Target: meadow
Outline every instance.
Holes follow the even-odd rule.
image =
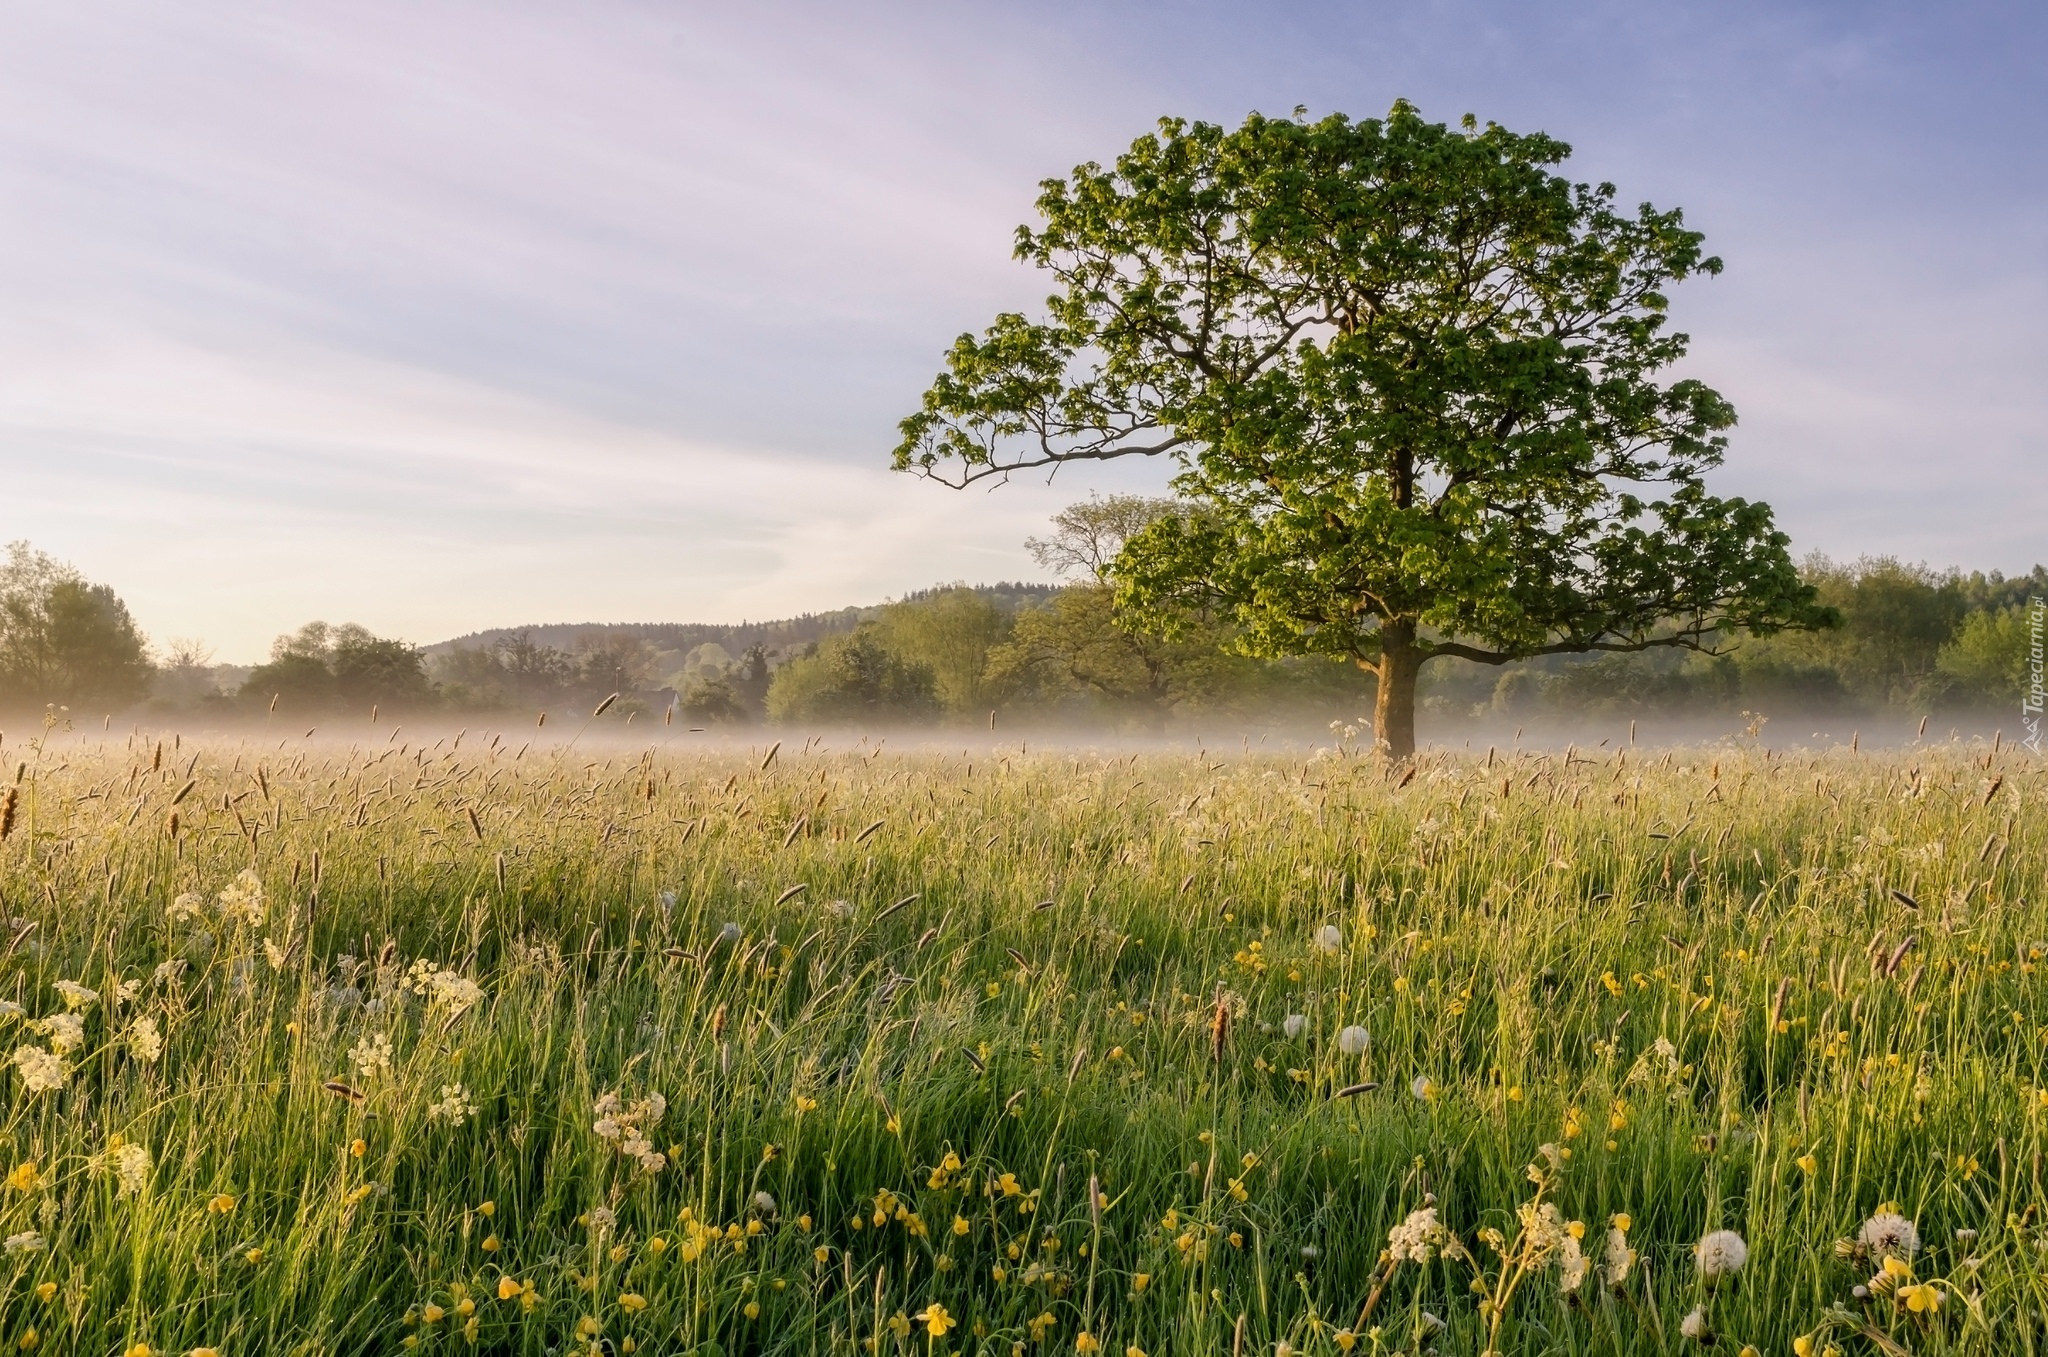
[[[850,738],[692,752],[522,745],[499,737],[214,743],[55,731],[0,747],[4,1099],[0,1345],[62,1353],[608,1353],[1371,1354],[2032,1353],[2048,1348],[2048,1005],[2042,760],[1984,742],[1872,752],[1711,747],[1426,753],[1405,773],[1341,745],[1318,751],[895,750]]]

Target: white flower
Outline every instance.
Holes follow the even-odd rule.
[[[66,1067],[58,1054],[30,1045],[23,1045],[16,1048],[11,1058],[20,1073],[27,1092],[34,1094],[52,1091],[63,1087],[67,1077]]]
[[[2,1246],[6,1254],[11,1255],[40,1251],[45,1245],[44,1237],[39,1233],[31,1230],[18,1233],[7,1237]]]
[[[1281,1028],[1288,1039],[1298,1038],[1304,1028],[1306,1020],[1304,1015],[1296,1013],[1286,1015]]]
[[[1429,1102],[1434,1100],[1439,1090],[1435,1082],[1426,1075],[1418,1075],[1411,1083],[1411,1093],[1417,1099],[1425,1102]]]
[[[836,919],[844,920],[853,918],[857,911],[856,906],[850,901],[843,899],[834,899],[825,906],[826,912]]]
[[[754,1213],[764,1218],[773,1218],[778,1213],[778,1205],[775,1198],[766,1190],[754,1192],[751,1203]]]
[[[446,1007],[451,1018],[459,1015],[482,1001],[485,995],[481,987],[474,981],[452,970],[439,970],[433,974],[429,983],[431,1002]]]
[[[1359,1055],[1364,1053],[1370,1045],[1369,1031],[1363,1026],[1353,1024],[1345,1027],[1337,1034],[1337,1048],[1345,1055]]]
[[[590,1227],[601,1236],[609,1235],[616,1228],[616,1214],[608,1208],[599,1207],[593,1209],[588,1216]]]
[[[117,1004],[131,1002],[137,998],[140,992],[142,983],[139,979],[120,980],[111,991],[112,1001]]]
[[[100,999],[98,992],[76,982],[68,980],[57,980],[52,986],[65,1003],[67,1010],[76,1011],[88,1008]]]
[[[1921,1241],[1914,1223],[1897,1213],[1884,1212],[1873,1216],[1864,1223],[1859,1232],[1858,1239],[1870,1252],[1880,1257],[1895,1257],[1903,1261],[1910,1261],[1919,1249]]]
[[[267,961],[274,971],[282,971],[287,963],[287,952],[270,938],[266,937],[263,941],[263,947]]]
[[[1435,1250],[1442,1247],[1449,1233],[1439,1220],[1435,1207],[1424,1207],[1412,1212],[1389,1232],[1389,1253],[1394,1262],[1412,1261],[1418,1264],[1428,1264]]]
[[[363,1038],[350,1049],[349,1056],[350,1062],[359,1073],[365,1076],[373,1076],[390,1070],[392,1066],[393,1044],[390,1037],[383,1033],[373,1033]]]
[[[19,1004],[10,1000],[0,1000],[0,1019],[8,1019],[24,1017],[26,1010]]]
[[[151,1154],[145,1146],[138,1144],[124,1144],[115,1151],[113,1157],[120,1181],[120,1195],[125,1196],[140,1192],[146,1184],[152,1164]]]
[[[1696,1246],[1695,1253],[1698,1270],[1703,1280],[1710,1282],[1739,1271],[1747,1261],[1748,1255],[1747,1245],[1740,1235],[1730,1230],[1718,1230],[1705,1235]]]
[[[50,1038],[52,1047],[61,1055],[83,1046],[85,1039],[85,1026],[83,1017],[75,1013],[66,1012],[51,1015],[34,1024]]]
[[[1626,1232],[1617,1226],[1609,1228],[1602,1258],[1601,1271],[1603,1283],[1612,1288],[1620,1288],[1626,1281],[1637,1258],[1637,1252],[1629,1245]]]
[[[729,944],[737,943],[743,935],[740,925],[736,922],[728,921],[722,925],[717,936],[717,942]]]
[[[430,1122],[446,1121],[452,1126],[459,1127],[475,1116],[479,1109],[468,1090],[460,1082],[442,1085],[439,1100],[428,1107],[427,1114]]]
[[[176,959],[158,963],[152,974],[152,983],[162,985],[176,980],[187,967],[187,962],[182,959]]]
[[[1326,924],[1316,930],[1313,936],[1313,943],[1317,950],[1328,953],[1335,953],[1341,951],[1344,945],[1344,937],[1341,929],[1333,924]]]
[[[153,1063],[162,1055],[163,1039],[155,1017],[145,1015],[136,1018],[130,1025],[126,1039],[133,1054],[145,1063]]]
[[[1563,1240],[1569,1237],[1565,1223],[1558,1209],[1553,1203],[1543,1201],[1540,1205],[1525,1203],[1518,1207],[1518,1216],[1528,1248],[1539,1261],[1560,1249]]]
[[[1563,1292],[1572,1293],[1579,1290],[1589,1275],[1591,1268],[1591,1260],[1583,1251],[1577,1238],[1567,1233],[1559,1247],[1560,1288]]]
[[[678,899],[677,891],[669,890],[659,892],[658,901],[663,910],[671,910],[676,906]]]
[[[203,912],[203,902],[197,894],[187,892],[177,895],[167,908],[167,917],[170,923],[176,924],[199,918]]]
[[[1683,1337],[1697,1341],[1703,1340],[1708,1332],[1707,1320],[1701,1308],[1695,1307],[1685,1315],[1680,1324],[1680,1332]]]
[[[252,927],[261,927],[267,915],[267,903],[262,882],[252,869],[244,869],[218,896],[218,908],[223,919],[231,923],[243,922]]]

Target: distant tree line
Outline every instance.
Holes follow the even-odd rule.
[[[173,640],[154,653],[115,591],[21,542],[0,561],[0,711],[152,712],[316,720],[370,714],[550,712],[578,718],[617,692],[607,719],[659,719],[693,727],[844,724],[1026,727],[1050,722],[1153,732],[1183,720],[1356,719],[1372,700],[1372,676],[1324,658],[1254,659],[1240,653],[1230,626],[1215,617],[1190,614],[1170,639],[1134,625],[1116,606],[1116,570],[1123,543],[1161,516],[1193,512],[1178,502],[1118,496],[1072,505],[1029,550],[1062,585],[942,586],[890,604],[741,627],[602,627],[496,632],[425,650],[352,624],[311,623],[277,639],[266,662],[245,668],[212,664],[203,645]],[[1683,652],[1556,658],[1498,667],[1450,661],[1423,680],[1422,710],[1438,721],[1772,712],[1994,714],[2016,703],[2026,670],[2028,598],[2048,595],[2048,569],[2017,577],[1935,570],[1882,557],[1843,563],[1810,556],[1800,573],[1842,620],[1834,629],[1747,638],[1714,654]]]

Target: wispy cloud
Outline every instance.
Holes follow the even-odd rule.
[[[1774,499],[1800,545],[2024,568],[2048,518],[2041,452],[2044,260],[2039,19],[2017,10],[1736,6],[1223,6],[765,5],[193,4],[19,4],[0,12],[0,536],[27,536],[117,585],[156,636],[202,634],[236,658],[310,616],[348,617],[419,639],[517,620],[758,616],[870,599],[943,579],[1027,574],[1021,539],[1089,480],[956,496],[882,471],[891,436],[950,337],[1046,290],[1006,257],[1042,177],[1114,152],[1162,112],[1235,120],[1248,108],[1379,111],[1396,95],[1567,136],[1577,172],[1687,210],[1731,263],[1728,275],[1676,298],[1697,362],[1744,412],[1726,487]],[[1115,468],[1117,483],[1157,484],[1162,468]]]

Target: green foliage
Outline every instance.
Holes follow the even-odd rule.
[[[1017,254],[1057,280],[1046,322],[1005,314],[980,338],[961,336],[917,413],[904,420],[895,465],[956,484],[1065,461],[1170,453],[1181,467],[1174,487],[1198,512],[1161,518],[1129,541],[1113,566],[1122,605],[1170,633],[1189,612],[1221,611],[1248,654],[1344,656],[1379,673],[1381,739],[1404,756],[1412,745],[1413,678],[1421,662],[1442,654],[1489,662],[1548,653],[1707,645],[1724,632],[1825,624],[1829,617],[1799,580],[1766,506],[1708,495],[1701,478],[1720,463],[1733,408],[1697,380],[1658,381],[1688,343],[1665,326],[1669,284],[1720,268],[1676,211],[1617,212],[1613,186],[1574,184],[1550,171],[1570,149],[1547,136],[1428,123],[1403,102],[1382,121],[1248,119],[1238,130],[1168,119],[1106,169],[1090,163],[1042,187],[1042,229],[1019,228]]]
[[[37,707],[49,704],[116,710],[136,702],[147,693],[152,671],[144,640],[125,605],[109,586],[87,582],[76,570],[21,542],[10,543],[4,564],[0,564],[0,707]]]
[[[731,681],[722,674],[698,678],[680,697],[679,706],[686,720],[706,726],[739,724],[747,720],[751,714],[749,705]]]
[[[296,716],[334,711],[368,712],[374,707],[394,712],[421,710],[434,700],[423,659],[415,648],[401,641],[377,637],[358,624],[330,625],[316,621],[275,641],[271,661],[254,669],[240,689],[243,703]]]
[[[772,721],[888,726],[929,720],[940,711],[934,674],[928,665],[910,662],[892,653],[882,642],[878,627],[869,624],[845,636],[827,638],[812,651],[775,671],[767,696],[767,714]]]
[[[958,586],[939,590],[885,608],[876,627],[876,640],[905,664],[929,670],[938,704],[947,715],[972,717],[1000,706],[1009,693],[1002,681],[991,676],[990,654],[1010,636],[1013,614],[973,589]]]

